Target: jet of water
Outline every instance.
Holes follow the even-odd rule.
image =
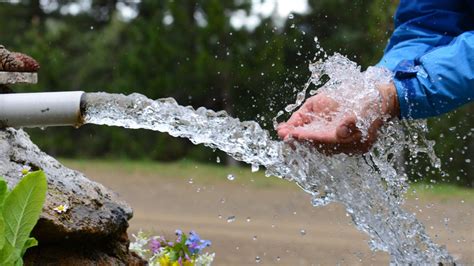
[[[429,153],[436,165],[440,165],[432,149],[433,144],[421,137],[427,129],[424,121],[409,123],[396,120],[391,121],[381,130],[379,140],[368,154],[353,156],[342,154],[331,156],[325,156],[309,145],[297,143],[290,144],[272,139],[269,133],[253,121],[243,121],[233,118],[223,111],[217,112],[201,107],[196,109],[179,105],[172,98],[153,100],[139,94],[128,95],[101,93],[87,93],[84,98],[85,122],[91,124],[113,126],[135,129],[145,129],[167,133],[175,137],[187,138],[193,143],[224,151],[235,159],[252,165],[265,167],[267,176],[274,176],[295,182],[305,191],[312,195],[312,205],[321,206],[335,201],[344,204],[356,227],[370,236],[370,248],[385,251],[391,255],[391,262],[395,264],[422,264],[453,263],[453,259],[444,248],[434,243],[426,233],[422,224],[411,214],[401,208],[407,188],[406,177],[398,163],[399,155],[403,149],[408,148],[414,157],[420,152]],[[321,77],[327,75],[331,79],[319,90],[337,97],[350,98],[345,107],[351,109],[356,115],[363,111],[356,108],[358,103],[362,98],[379,97],[373,84],[390,81],[390,76],[384,71],[373,67],[363,73],[357,65],[341,55],[337,54],[325,60],[311,65],[312,75],[310,82],[320,85]],[[286,110],[291,112],[303,102],[309,82],[295,104]],[[361,121],[358,125],[363,131],[372,121]],[[340,95],[340,87],[345,84],[347,89]]]

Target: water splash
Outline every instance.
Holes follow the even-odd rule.
[[[139,94],[124,95],[101,93],[86,93],[85,98],[85,123],[166,132],[175,137],[188,138],[193,144],[200,144],[223,151],[237,160],[256,166],[265,166],[267,176],[275,176],[296,182],[302,189],[312,195],[312,205],[321,206],[335,201],[344,204],[356,227],[370,236],[370,248],[385,251],[391,255],[391,262],[397,264],[421,264],[452,263],[453,259],[444,248],[437,245],[427,235],[423,226],[414,216],[401,208],[407,188],[406,178],[398,160],[400,154],[406,147],[414,157],[421,153],[428,153],[435,165],[439,168],[439,161],[432,151],[433,143],[422,138],[427,130],[425,122],[408,123],[392,120],[382,129],[378,141],[368,154],[356,156],[341,154],[329,157],[321,154],[311,146],[297,143],[288,144],[271,138],[268,132],[252,121],[243,121],[230,117],[225,111],[215,112],[202,107],[197,109],[178,105],[174,99],[168,98],[154,101]],[[327,93],[335,97],[351,98],[343,108],[351,110],[357,115],[361,114],[357,104],[362,100],[369,98],[373,100],[379,96],[373,84],[389,81],[390,77],[385,71],[373,67],[363,73],[357,65],[341,55],[337,54],[327,59],[311,65],[312,77],[302,92],[297,96],[297,103],[286,108],[288,112],[293,111],[305,100],[307,90],[312,83],[320,87],[324,76],[329,76],[329,81],[316,93]],[[361,121],[358,126],[366,130],[371,121],[370,115],[365,121]],[[347,88],[341,93],[341,87]]]

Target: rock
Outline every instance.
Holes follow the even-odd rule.
[[[65,167],[52,157],[44,153],[32,142],[24,131],[8,128],[0,131],[0,175],[5,177],[9,187],[13,187],[21,178],[21,170],[27,168],[34,170],[42,169],[48,178],[48,189],[47,198],[40,218],[32,234],[41,244],[27,253],[25,262],[40,265],[57,262],[61,265],[143,265],[142,261],[128,251],[128,238],[126,232],[128,225],[128,221],[132,216],[132,209],[128,204],[118,199],[117,195],[103,186],[86,178],[83,174]],[[57,206],[66,204],[70,207],[66,212],[59,214],[54,210]]]
[[[127,248],[129,241],[125,232],[122,239],[110,239],[110,241],[88,242],[77,242],[71,243],[65,242],[54,244],[43,245],[41,244],[37,247],[30,249],[26,254],[24,260],[26,265],[54,265],[83,266],[122,265],[137,266],[146,265],[146,262],[144,261],[134,253],[130,253]]]

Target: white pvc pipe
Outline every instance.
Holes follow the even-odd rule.
[[[80,91],[73,91],[69,92],[56,92],[34,93],[22,93],[0,94],[0,127],[37,127],[60,126],[79,126],[82,124],[81,107],[81,98],[84,92]]]

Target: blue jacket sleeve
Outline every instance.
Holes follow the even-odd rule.
[[[402,0],[395,18],[396,28],[388,45],[384,56],[378,65],[394,71],[394,82],[397,90],[402,118],[424,118],[448,112],[474,99],[474,27],[470,9],[465,1],[457,0],[448,1],[430,0]]]

